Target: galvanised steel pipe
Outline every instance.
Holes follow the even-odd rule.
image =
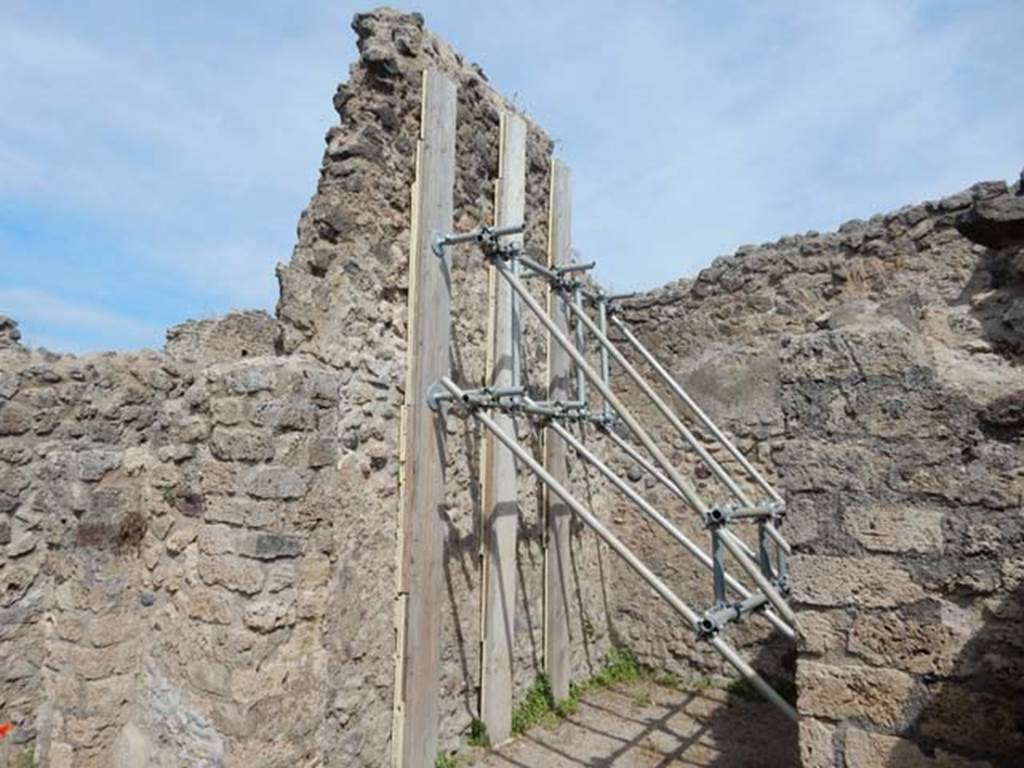
[[[565,351],[599,393],[609,402],[620,418],[633,433],[683,495],[686,502],[706,521],[709,509],[704,501],[679,473],[635,418],[589,364],[570,339],[557,326],[518,278],[512,275],[506,265],[499,259],[494,259],[493,263],[497,273],[505,279],[551,336]]]
[[[751,667],[737,653],[722,637],[715,635],[707,641],[731,664],[769,701],[785,714],[787,718],[793,722],[799,722],[799,715],[793,706],[786,701]]]
[[[602,382],[599,373],[593,369],[567,336],[562,332],[520,281],[514,276],[500,258],[493,258],[492,262],[497,273],[504,278],[546,329],[550,335],[565,351],[602,396],[608,401],[619,417],[630,429],[662,470],[686,497],[688,502],[704,521],[708,520],[709,507],[672,464],[645,430],[609,387]],[[728,550],[757,584],[787,622],[795,626],[794,614],[780,594],[763,575],[758,567],[743,550],[743,543],[726,530],[722,538]]]
[[[549,422],[546,426],[560,436],[582,459],[590,464],[624,495],[660,526],[705,567],[713,573],[714,565],[710,556],[657,510],[641,495],[591,451],[573,434],[557,422]],[[745,600],[755,599],[768,600],[762,595],[754,595],[732,576],[726,572],[725,576],[726,584]],[[797,639],[794,630],[777,616],[769,611],[765,611],[764,615],[778,630],[792,640]]]
[[[562,485],[528,452],[523,449],[514,438],[505,433],[489,416],[474,409],[470,412],[474,419],[484,426],[503,444],[553,492],[650,586],[697,631],[699,626],[700,616],[684,602],[666,585],[624,544],[616,537],[567,489]],[[716,635],[707,641],[755,687],[768,700],[785,713],[787,717],[795,721],[799,717],[793,708],[752,669],[725,640]],[[440,382],[455,398],[461,398],[461,389],[448,377],[443,377]]]
[[[602,334],[607,335],[607,301],[604,297],[600,297],[597,303],[598,307],[599,325]],[[606,349],[601,345],[600,353],[601,376],[606,386],[609,385],[610,379],[609,357]],[[605,400],[602,411],[604,415],[607,419],[611,414],[611,408]]]
[[[727,528],[723,526],[720,530],[720,539],[723,545],[742,567],[779,612],[780,616],[792,627],[796,628],[796,618],[793,611],[761,570],[742,549],[743,543]]]
[[[651,401],[663,416],[694,450],[702,461],[743,506],[754,506],[753,502],[731,476],[711,455],[683,423],[669,406],[655,391],[635,368],[589,317],[578,302],[568,304],[570,310],[577,316],[577,324],[581,323],[593,334],[600,345],[608,351],[616,362]]]
[[[697,419],[732,456],[759,486],[776,502],[784,504],[783,498],[733,443],[722,432],[664,367],[642,344],[618,316],[612,315],[612,321],[633,347],[691,411]]]

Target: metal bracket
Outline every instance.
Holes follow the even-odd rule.
[[[434,382],[427,387],[425,394],[425,399],[428,406],[432,411],[436,412],[440,411],[441,403],[452,400],[452,396],[443,385],[441,382]]]
[[[525,223],[502,227],[492,227],[482,226],[467,232],[460,232],[436,236],[433,240],[431,247],[436,256],[443,258],[446,248],[451,245],[473,242],[478,244],[489,253],[499,249],[499,238],[522,233],[525,228]]]

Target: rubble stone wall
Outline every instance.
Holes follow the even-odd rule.
[[[455,79],[458,89],[456,228],[492,222],[500,111],[513,109],[473,66],[424,28],[420,16],[381,10],[355,17],[360,57],[334,99],[341,119],[330,131],[316,192],[300,220],[294,257],[278,269],[281,291],[277,319],[251,311],[179,326],[169,331],[166,351],[72,357],[21,348],[15,321],[0,318],[0,657],[8,660],[0,680],[0,711],[13,721],[15,750],[34,750],[42,764],[57,766],[299,765],[378,766],[387,762],[393,705],[399,415],[404,395],[410,211],[422,69],[435,66]],[[478,707],[480,595],[479,429],[450,418],[441,723],[443,748],[461,744]],[[518,698],[543,670],[543,521],[535,485],[523,482],[513,694]],[[577,527],[573,535],[572,631],[574,674],[584,678],[600,667],[612,640],[606,567],[595,540]],[[467,247],[454,252],[452,364],[455,378],[472,387],[484,383],[487,271],[479,252]],[[529,123],[526,247],[544,252],[551,141]],[[532,384],[544,383],[544,347],[537,334],[526,364]],[[588,480],[575,467],[573,479],[582,495]]]

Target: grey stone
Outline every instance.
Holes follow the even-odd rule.
[[[255,469],[248,474],[244,481],[244,489],[251,496],[262,499],[295,499],[300,498],[306,494],[308,487],[308,475],[283,466],[268,466]]]

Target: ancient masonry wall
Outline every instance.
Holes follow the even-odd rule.
[[[256,312],[172,328],[166,352],[74,358],[20,348],[15,324],[4,317],[0,369],[0,656],[9,662],[0,678],[0,708],[14,723],[15,750],[30,749],[47,765],[381,765],[387,761],[392,715],[399,411],[403,398],[409,223],[422,69],[435,66],[454,78],[459,89],[456,227],[491,222],[500,111],[513,108],[492,90],[481,73],[425,29],[419,16],[383,10],[355,17],[360,58],[334,98],[341,124],[330,130],[316,193],[300,221],[295,255],[277,271],[282,288],[277,320]],[[477,709],[480,583],[479,431],[451,418],[444,607],[442,747],[460,744]],[[542,669],[543,527],[535,488],[523,483],[515,646],[515,694],[520,696]],[[573,660],[577,678],[600,667],[611,640],[606,574],[594,539],[574,531]],[[460,382],[483,384],[487,277],[479,253],[466,247],[455,252],[453,274],[453,369]],[[544,252],[551,141],[531,123],[528,136],[526,247]],[[544,382],[544,344],[537,343],[528,362],[532,382]]]
[[[792,576],[802,631],[796,675],[805,763],[810,766],[1018,765],[1021,757],[1021,665],[1024,612],[1020,568],[1024,492],[1021,352],[1024,348],[1024,258],[1020,250],[1024,200],[1000,182],[980,184],[961,194],[844,225],[835,233],[790,237],[719,259],[697,277],[637,299],[628,313],[631,321],[701,403],[740,440],[740,445],[767,464],[788,494],[786,536],[798,546]],[[668,632],[672,615],[625,578],[616,592],[619,630],[644,657],[690,670],[707,662]],[[748,624],[751,653],[768,675],[794,674],[785,644],[762,645],[763,632]],[[653,559],[669,560],[673,549],[648,531],[636,528],[631,539]],[[702,574],[679,574],[680,589],[698,589]],[[714,498],[713,484],[705,472],[699,485]]]

